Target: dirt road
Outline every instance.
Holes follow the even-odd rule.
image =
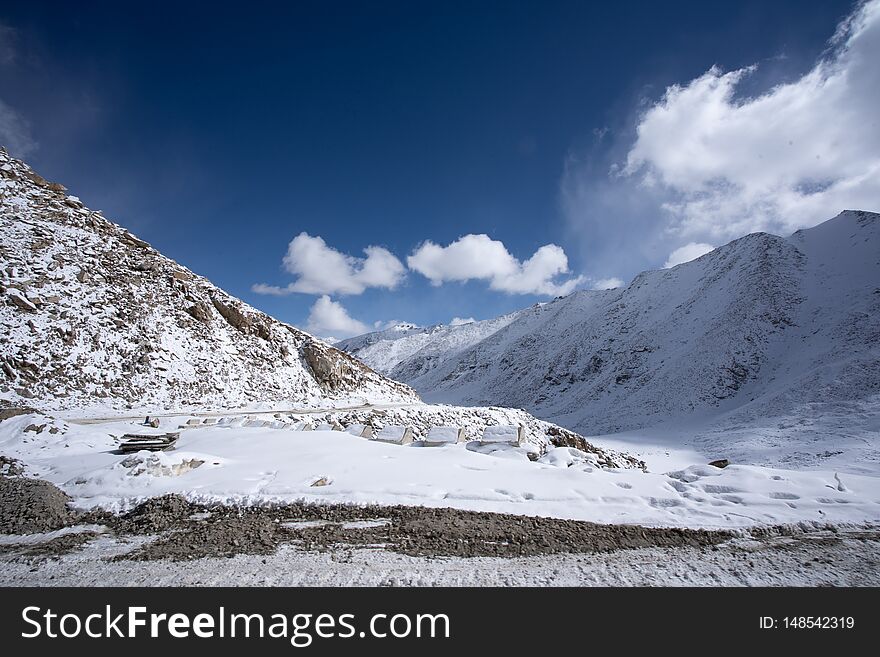
[[[255,410],[229,409],[217,411],[168,411],[160,413],[149,413],[150,417],[162,418],[175,417],[202,417],[202,418],[246,415],[259,416],[271,416],[277,413],[298,415],[307,414],[315,414],[373,409],[377,410],[417,406],[419,404],[373,404],[366,403],[358,405],[344,406],[330,408],[282,408],[266,410]],[[69,417],[64,420],[73,424],[88,425],[122,421],[138,420],[144,418],[148,413],[140,413],[136,415],[125,415],[98,417]],[[59,416],[64,417],[64,413],[59,411]]]

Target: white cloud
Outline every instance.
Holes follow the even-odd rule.
[[[260,283],[251,285],[251,291],[257,294],[273,296],[285,296],[297,291],[293,289],[293,284],[284,287],[276,286]]]
[[[469,324],[474,323],[476,320],[472,317],[466,318],[454,317],[449,324],[451,326],[457,326]]]
[[[623,286],[625,282],[621,279],[616,277],[611,277],[609,278],[599,279],[594,281],[592,287],[593,290],[606,290],[618,288]]]
[[[569,273],[567,256],[561,247],[551,244],[540,247],[528,260],[521,262],[509,253],[504,244],[483,234],[468,234],[444,247],[429,240],[421,244],[407,259],[408,266],[428,278],[434,286],[450,281],[487,280],[491,289],[509,293],[551,295],[566,295],[584,280],[582,276],[554,283],[556,276]]]
[[[700,257],[713,250],[714,246],[704,243],[691,242],[672,251],[662,268],[670,268],[686,262],[688,262]]]
[[[370,328],[365,324],[351,317],[341,304],[332,300],[327,295],[323,295],[315,301],[310,311],[305,330],[318,336],[336,336],[349,337],[369,332]]]
[[[286,295],[291,293],[359,295],[369,288],[381,288],[394,289],[405,276],[405,269],[400,260],[385,248],[377,246],[368,246],[363,250],[367,258],[359,258],[342,253],[326,244],[322,238],[302,232],[289,243],[287,252],[283,259],[284,269],[298,277],[295,281],[284,287],[256,284],[251,288],[257,294]]]
[[[5,146],[11,155],[24,158],[37,148],[37,143],[32,136],[29,123],[7,104],[0,99],[0,145]]]
[[[880,0],[872,0],[861,5],[836,31],[829,54],[798,80],[777,86],[757,97],[737,98],[737,87],[756,67],[749,67],[726,73],[715,67],[684,86],[669,86],[663,98],[643,115],[637,127],[637,137],[626,158],[625,174],[638,175],[643,185],[656,185],[673,193],[665,207],[674,219],[671,228],[684,235],[727,239],[758,230],[785,233],[826,220],[846,208],[880,210],[880,41]]]

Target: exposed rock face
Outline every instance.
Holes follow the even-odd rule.
[[[366,372],[373,372],[369,368],[347,354],[325,344],[316,341],[305,344],[302,349],[304,357],[314,377],[325,390],[332,391],[345,390],[355,381]]]
[[[147,243],[93,211],[0,149],[0,333],[0,402],[41,408],[162,406],[173,408],[189,405],[231,407],[259,401],[284,407],[325,406],[330,398],[405,401],[418,400],[411,389],[386,378],[293,327],[281,323],[237,299],[159,253]]]
[[[234,306],[225,304],[215,297],[211,297],[211,301],[213,305],[224,319],[234,328],[241,332],[246,334],[250,333],[251,325],[251,320]]]
[[[186,312],[191,315],[195,319],[204,323],[209,323],[211,320],[211,314],[210,307],[202,301],[200,301],[186,309]]]

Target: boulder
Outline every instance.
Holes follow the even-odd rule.
[[[6,293],[9,300],[18,308],[27,312],[36,312],[37,308],[34,304],[30,302],[22,292],[14,288],[9,288]]]
[[[227,305],[215,297],[211,297],[211,302],[223,318],[234,328],[243,333],[249,333],[251,326],[251,320],[245,315],[232,305]]]
[[[138,263],[134,265],[133,269],[137,271],[144,272],[155,272],[160,268],[157,262],[150,260],[146,260]]]
[[[195,319],[206,324],[211,321],[211,311],[209,306],[204,302],[200,301],[185,310],[185,311]]]
[[[124,231],[119,237],[120,240],[130,245],[135,246],[142,248],[150,248],[148,243],[136,237],[127,231]]]

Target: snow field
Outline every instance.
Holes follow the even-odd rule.
[[[537,461],[531,462],[525,449],[509,447],[499,452],[483,453],[470,449],[472,443],[419,449],[360,438],[343,431],[295,431],[266,426],[205,425],[182,430],[174,451],[116,454],[117,437],[132,430],[133,422],[69,426],[55,434],[24,431],[39,417],[21,416],[0,422],[0,452],[23,461],[31,474],[51,481],[68,493],[78,507],[99,506],[119,512],[146,498],[176,492],[195,502],[245,504],[303,501],[333,503],[422,505],[575,519],[599,522],[714,528],[733,528],[760,525],[801,524],[805,526],[852,525],[880,522],[880,478],[823,471],[794,471],[737,464],[721,469],[698,463],[664,472],[597,467],[596,456],[571,448],[550,448]]]

